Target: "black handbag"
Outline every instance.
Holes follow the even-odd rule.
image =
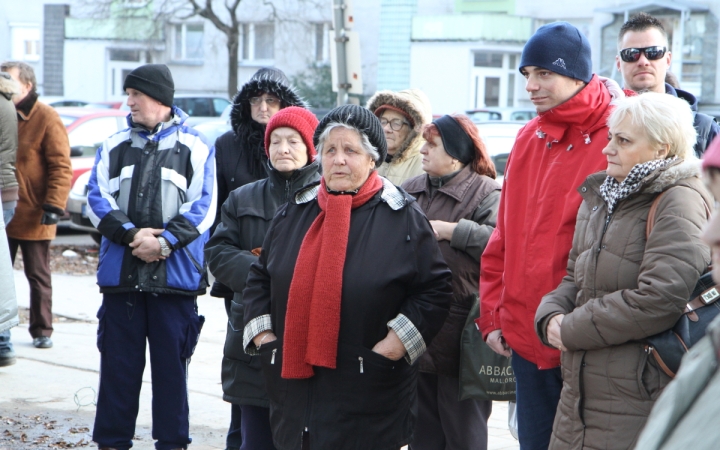
[[[673,379],[680,366],[681,360],[687,351],[704,336],[708,325],[720,314],[720,294],[713,279],[709,268],[708,271],[700,277],[690,297],[684,312],[673,328],[646,338],[646,350],[654,359],[662,370]],[[646,237],[648,237],[654,225],[656,210],[664,191],[653,201],[648,216],[646,228]],[[708,216],[710,215],[709,208],[705,205]]]

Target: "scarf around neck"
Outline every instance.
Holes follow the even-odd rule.
[[[618,203],[637,190],[643,179],[659,168],[665,167],[678,160],[677,155],[667,159],[652,160],[647,162],[635,165],[630,171],[626,178],[620,183],[615,178],[608,176],[600,187],[600,192],[603,199],[607,203],[608,214],[612,214]]]
[[[321,211],[311,225],[302,241],[289,290],[284,332],[282,377],[288,379],[310,378],[314,375],[312,365],[335,369],[336,365],[340,318],[343,272],[349,235],[351,211],[367,203],[384,186],[381,179],[374,170],[355,196],[344,194],[336,195],[330,194],[323,178],[318,194],[318,204]]]

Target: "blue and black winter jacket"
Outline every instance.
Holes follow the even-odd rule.
[[[217,195],[215,172],[214,147],[208,144],[203,136],[192,128],[182,125],[188,116],[177,107],[173,107],[171,120],[150,131],[138,126],[128,117],[129,128],[119,132],[108,138],[98,150],[88,187],[88,216],[103,236],[97,278],[102,293],[138,292],[171,293],[185,295],[203,295],[207,286],[206,266],[203,251],[215,218]],[[172,246],[174,250],[167,259],[149,264],[132,255],[132,248],[123,242],[124,233],[134,228],[150,228],[165,229],[162,234]]]

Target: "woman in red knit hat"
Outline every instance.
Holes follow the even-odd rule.
[[[274,450],[269,421],[268,397],[262,377],[258,358],[244,353],[242,342],[243,316],[243,291],[250,265],[257,261],[261,246],[272,219],[279,207],[287,202],[295,190],[320,179],[312,136],[319,121],[309,110],[300,107],[292,106],[280,110],[270,119],[265,132],[265,147],[268,158],[268,178],[245,185],[231,192],[221,210],[221,221],[205,248],[205,254],[211,271],[217,280],[230,287],[235,293],[231,305],[224,352],[224,358],[235,363],[231,365],[223,365],[222,382],[225,400],[241,407],[242,450]]]

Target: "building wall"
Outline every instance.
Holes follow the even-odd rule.
[[[433,114],[450,114],[456,112],[461,112],[470,107],[470,101],[472,95],[470,81],[472,64],[471,43],[421,42],[412,44],[410,62],[410,80],[409,87],[420,89],[429,97],[432,106]]]

